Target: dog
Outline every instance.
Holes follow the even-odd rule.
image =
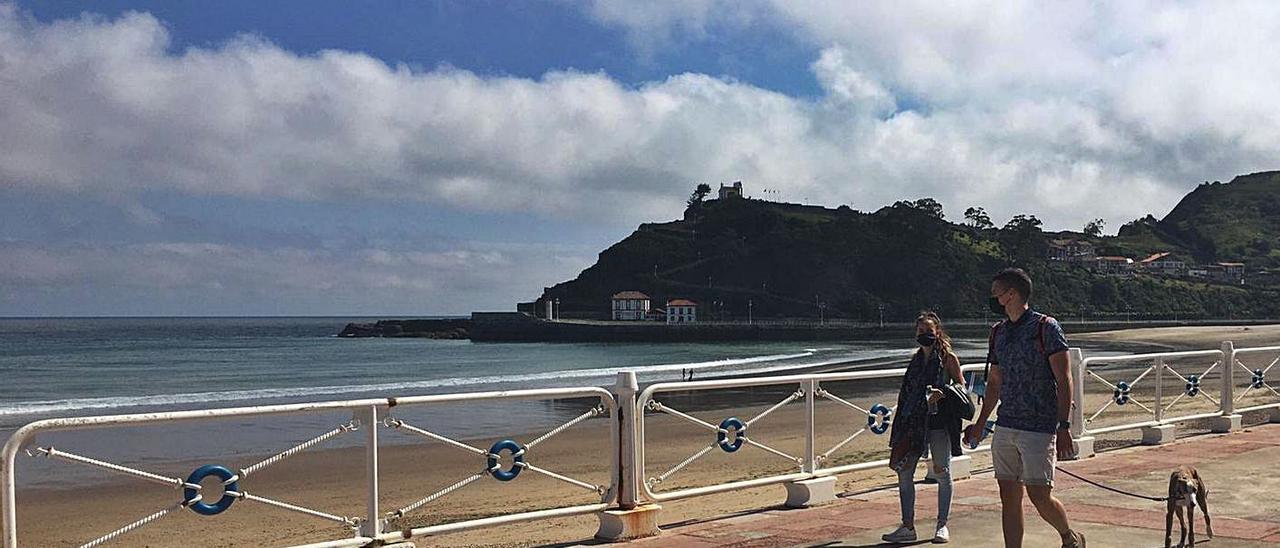
[[[1166,522],[1165,548],[1170,548],[1172,523],[1175,512],[1178,519],[1181,531],[1181,537],[1178,546],[1195,547],[1194,513],[1197,505],[1204,514],[1206,532],[1209,538],[1214,537],[1207,501],[1207,488],[1195,468],[1187,465],[1181,465],[1170,476]]]

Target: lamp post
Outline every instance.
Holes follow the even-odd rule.
[[[748,304],[748,321],[749,325],[753,324],[753,301],[749,299]]]
[[[879,325],[880,329],[884,329],[884,304],[878,304],[879,318]]]

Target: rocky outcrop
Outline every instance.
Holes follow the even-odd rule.
[[[381,320],[374,323],[348,323],[338,335],[339,337],[356,338],[379,337],[413,337],[439,339],[470,339],[471,321],[467,319],[431,319],[429,320]]]

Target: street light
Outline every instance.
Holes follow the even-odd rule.
[[[753,301],[749,298],[748,305],[748,312],[749,312],[748,316],[749,322],[748,320],[749,325],[753,324]]]
[[[884,304],[878,304],[879,316],[879,326],[882,330],[884,327]]]

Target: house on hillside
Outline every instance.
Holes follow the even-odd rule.
[[[1094,270],[1101,274],[1107,275],[1126,276],[1132,274],[1134,262],[1131,258],[1116,256],[1101,256],[1096,258],[1094,265]]]
[[[658,308],[651,308],[646,314],[646,320],[654,322],[666,322],[666,313],[664,309]]]
[[[1048,258],[1052,261],[1058,261],[1074,263],[1085,263],[1093,261],[1097,256],[1095,248],[1093,244],[1087,241],[1072,239],[1056,239],[1049,242]]]
[[[1231,284],[1244,285],[1245,263],[1225,262],[1220,262],[1213,266],[1221,267],[1219,281]]]
[[[1188,269],[1186,262],[1182,260],[1175,254],[1171,252],[1155,253],[1139,261],[1136,266],[1143,271],[1156,275],[1171,276],[1180,276],[1186,274]]]
[[[612,312],[611,319],[621,321],[644,321],[650,309],[650,298],[642,292],[636,291],[624,291],[612,295]]]
[[[742,182],[740,181],[736,181],[730,185],[726,185],[722,183],[719,188],[718,197],[721,200],[732,198],[744,198]]]
[[[697,309],[698,305],[694,302],[686,299],[675,299],[667,301],[666,312],[666,323],[671,324],[696,323],[697,319]]]

